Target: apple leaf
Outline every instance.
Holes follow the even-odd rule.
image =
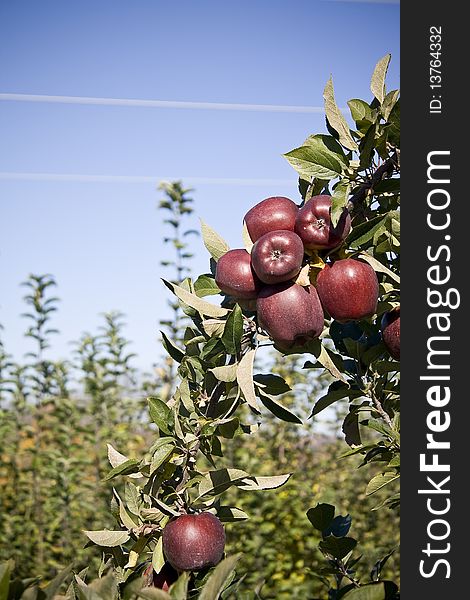
[[[258,374],[254,376],[254,381],[256,382],[257,386],[261,388],[264,393],[272,395],[276,395],[283,394],[291,390],[291,387],[287,383],[281,376],[273,374]]]
[[[358,146],[351,136],[350,130],[345,118],[336,103],[332,78],[330,77],[324,89],[323,97],[325,102],[325,111],[329,124],[339,135],[339,142],[346,148],[350,150],[357,150]]]
[[[393,582],[387,581],[383,581],[379,582],[375,582],[360,586],[362,587],[349,590],[342,598],[345,600],[386,600],[396,598],[397,587]]]
[[[389,269],[379,261],[366,252],[361,252],[358,257],[371,265],[376,272],[380,272],[385,274],[389,276],[393,280],[398,283],[400,283],[400,277],[395,273]]]
[[[357,544],[356,540],[352,538],[346,537],[337,538],[333,536],[329,536],[325,539],[319,543],[319,549],[323,552],[330,555],[335,558],[341,560],[355,548]]]
[[[236,469],[219,469],[221,470],[211,471],[205,474],[198,487],[199,495],[197,499],[207,495],[215,496],[221,494],[233,485],[236,485],[249,476],[249,474],[244,471]]]
[[[113,547],[121,545],[126,543],[130,538],[129,534],[125,531],[98,530],[100,531],[84,531],[85,535],[95,544],[99,546],[106,547]]]
[[[251,253],[252,248],[254,244],[251,238],[246,225],[245,220],[243,223],[242,236],[242,237],[244,244],[244,246],[247,252]]]
[[[135,592],[139,598],[143,598],[145,600],[175,600],[167,592],[157,588],[151,587],[143,588]]]
[[[385,473],[380,473],[372,478],[372,479],[367,486],[366,491],[366,495],[371,495],[375,493],[387,485],[396,480],[400,477],[394,472],[387,472]]]
[[[204,244],[209,253],[213,259],[217,262],[230,248],[226,241],[217,233],[201,219],[201,231]]]
[[[279,419],[284,421],[293,423],[302,424],[302,420],[279,402],[272,397],[264,393],[260,392],[259,397],[264,406],[274,415]]]
[[[334,518],[335,508],[334,506],[326,503],[320,503],[314,507],[309,509],[306,514],[313,527],[318,531],[323,532],[332,522]]]
[[[302,178],[306,179],[317,178],[328,181],[336,178],[341,175],[348,163],[341,147],[338,143],[332,136],[322,135],[314,135],[307,138],[304,145],[289,152],[284,155],[287,160],[299,174]]]
[[[237,368],[237,381],[240,389],[248,405],[254,410],[259,413],[260,409],[256,396],[253,378],[253,368],[256,349],[251,349],[241,359]]]
[[[171,585],[169,590],[172,600],[187,600],[190,573],[186,572],[182,572],[179,576],[176,582]]]
[[[291,476],[291,474],[285,474],[283,475],[275,476],[255,477],[251,477],[236,485],[241,489],[254,491],[259,490],[275,489],[285,484]]]
[[[225,325],[223,334],[221,339],[227,353],[233,355],[235,355],[239,353],[241,349],[241,340],[243,333],[243,314],[240,307],[237,303],[228,317]]]
[[[219,519],[223,522],[235,522],[245,520],[249,518],[245,512],[241,510],[236,507],[226,506],[220,506],[217,510],[216,514]]]
[[[344,180],[339,182],[336,186],[333,192],[331,199],[332,204],[331,207],[331,222],[334,228],[337,225],[340,218],[343,213],[348,201],[351,187],[348,181]]]
[[[156,397],[148,397],[149,413],[152,420],[159,428],[159,429],[169,436],[172,432],[168,426],[174,422],[172,410],[167,406],[167,404],[160,399]]]
[[[210,372],[212,372],[218,381],[227,382],[227,383],[235,381],[237,378],[237,370],[238,364],[226,365],[209,369]]]
[[[173,358],[176,362],[181,363],[181,362],[185,355],[183,351],[176,346],[166,335],[163,331],[160,331],[162,338],[162,344],[165,349],[171,358]]]
[[[140,461],[135,459],[128,459],[128,460],[120,464],[109,471],[107,475],[103,479],[103,481],[107,481],[117,476],[122,475],[128,475],[138,473],[139,469]]]
[[[391,58],[391,54],[386,54],[383,58],[379,60],[375,67],[371,80],[370,89],[376,99],[381,103],[384,101],[385,95],[385,81],[388,68]]]
[[[385,120],[388,121],[390,114],[398,100],[399,94],[400,94],[399,90],[393,90],[386,95],[382,104],[381,109],[382,114]]]
[[[220,597],[220,595],[231,576],[235,566],[242,554],[237,554],[232,556],[228,557],[221,561],[210,575],[199,596],[199,600],[215,600]]]
[[[349,396],[351,389],[349,385],[340,381],[335,381],[329,386],[327,394],[323,396],[316,402],[310,417],[315,416],[335,402],[341,399]]]
[[[210,303],[202,299],[181,287],[162,278],[163,283],[186,305],[194,309],[202,315],[215,318],[226,316],[229,312],[229,310]]]
[[[376,121],[376,114],[366,102],[360,99],[352,99],[347,102],[350,109],[352,118],[355,122],[363,127],[365,121],[371,124]]]
[[[339,370],[336,366],[332,359],[328,350],[321,344],[320,348],[320,352],[317,358],[318,362],[326,369],[328,370],[331,375],[342,382],[347,383],[347,380],[343,374]]]
[[[194,283],[194,290],[197,296],[201,297],[209,295],[216,295],[221,293],[221,291],[217,285],[213,276],[208,274],[200,275]]]

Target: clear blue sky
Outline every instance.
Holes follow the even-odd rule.
[[[183,109],[29,102],[0,100],[0,322],[6,327],[2,337],[8,350],[19,359],[31,346],[24,340],[20,283],[30,273],[53,273],[57,280],[61,306],[54,323],[60,330],[51,357],[68,357],[70,345],[85,330],[96,330],[101,312],[117,309],[127,314],[127,332],[139,357],[136,365],[146,369],[159,357],[158,319],[164,316],[167,291],[160,283],[163,227],[156,206],[161,194],[155,189],[160,178],[181,178],[195,189],[195,212],[216,229],[235,247],[239,246],[242,216],[253,204],[270,195],[287,195],[298,202],[295,173],[280,155],[302,143],[306,135],[324,130],[322,114]],[[375,62],[389,51],[393,54],[388,81],[389,89],[399,87],[399,5],[394,0],[374,2],[303,0],[172,1],[148,0],[103,0],[72,2],[30,0],[0,3],[0,94],[16,94],[303,106],[322,106],[322,91],[332,73],[339,106],[354,97],[370,98],[369,81]],[[57,180],[24,179],[24,173],[113,176],[138,176],[155,178],[144,182]],[[195,273],[207,270],[207,258],[200,240],[193,239]],[[241,179],[234,183],[198,180]]]

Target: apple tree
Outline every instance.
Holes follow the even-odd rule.
[[[227,491],[258,493],[283,486],[291,477],[302,477],[301,473],[273,473],[267,476],[245,471],[243,464],[228,464],[223,452],[241,436],[256,436],[267,410],[278,420],[299,424],[300,419],[283,401],[283,394],[294,393],[284,378],[265,369],[268,351],[301,357],[300,366],[308,372],[329,373],[331,384],[311,400],[311,419],[339,401],[348,406],[342,426],[345,442],[344,456],[360,456],[361,464],[376,466],[365,493],[372,496],[381,490],[378,509],[399,510],[398,482],[400,470],[399,355],[400,139],[398,90],[386,92],[385,81],[390,55],[379,60],[371,78],[372,101],[349,100],[352,128],[336,103],[331,78],[324,90],[327,133],[312,134],[298,147],[284,156],[299,174],[299,200],[272,197],[257,204],[244,217],[240,214],[242,247],[233,250],[210,226],[202,222],[202,237],[210,257],[210,270],[196,278],[177,282],[163,281],[189,320],[180,340],[163,336],[163,347],[177,366],[177,383],[170,398],[149,397],[148,410],[155,427],[155,440],[143,458],[128,457],[112,446],[108,446],[111,469],[105,480],[125,477],[123,492],[114,491],[111,508],[117,524],[114,530],[86,531],[90,543],[102,549],[100,576],[111,572],[116,589],[125,597],[160,598],[237,598],[242,579],[234,571],[237,556],[223,559],[226,533],[222,524],[234,524],[249,517],[233,503],[226,502]],[[396,583],[381,580],[381,571],[390,553],[371,566],[370,579],[356,577],[355,567],[360,559],[360,542],[348,534],[354,530],[354,515],[337,515],[335,507],[315,497],[316,505],[304,509],[313,528],[304,535],[317,537],[326,565],[316,575],[324,583],[326,597],[336,600],[392,599],[399,597]],[[87,586],[81,578],[77,583],[82,595]],[[208,298],[223,295],[221,303]]]

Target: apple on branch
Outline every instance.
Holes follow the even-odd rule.
[[[391,356],[396,360],[400,361],[400,306],[397,306],[390,311],[384,314],[381,322],[382,338],[387,349]]]
[[[351,227],[351,219],[348,210],[344,209],[336,226],[333,227],[331,221],[331,208],[332,204],[331,197],[327,195],[318,195],[312,197],[304,206],[299,209],[296,220],[295,230],[302,240],[305,248],[312,250],[319,250],[335,248],[346,238],[350,231]]]
[[[250,254],[244,249],[234,249],[227,252],[218,260],[216,268],[215,281],[219,288],[225,293],[238,299],[250,300],[256,298],[261,284],[252,267],[251,258]]]
[[[248,232],[252,241],[255,242],[266,233],[273,231],[283,230],[294,231],[296,218],[298,211],[298,207],[293,201],[286,197],[276,196],[267,198],[256,205],[247,212],[244,219]]]
[[[295,346],[300,346],[319,336],[323,330],[324,320],[323,312],[317,292],[314,286],[304,287],[296,283],[289,282],[278,285],[264,287],[258,296],[257,305],[258,323],[270,336],[280,349],[289,349]]]
[[[334,319],[340,322],[345,322],[353,320],[360,320],[371,316],[376,312],[379,292],[378,280],[374,269],[367,263],[350,258],[335,261],[332,266],[328,265],[318,274],[316,285],[320,300],[325,311]]]
[[[225,534],[223,525],[216,516],[208,512],[204,512],[196,514],[188,514],[177,517],[166,525],[163,531],[163,551],[166,559],[177,571],[198,571],[218,564],[223,557],[225,545]]]
[[[282,283],[296,277],[300,271],[304,256],[304,248],[302,241],[298,235],[291,231],[281,230],[266,233],[256,241],[252,249],[251,258],[253,268],[257,276],[263,283],[270,284]]]

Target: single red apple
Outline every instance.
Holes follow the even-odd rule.
[[[223,292],[236,298],[247,299],[251,299],[256,298],[261,285],[252,267],[250,254],[245,249],[235,249],[229,251],[218,260],[216,268],[215,280],[218,286]]]
[[[382,335],[383,340],[386,347],[391,356],[396,360],[400,361],[400,306],[398,306],[383,315],[381,323]]]
[[[331,223],[331,197],[327,195],[318,195],[312,197],[304,206],[300,208],[296,219],[295,230],[302,240],[304,244],[305,248],[314,250],[329,249],[336,247],[346,238],[351,228],[351,219],[348,211],[345,207],[335,228]]]
[[[178,574],[174,568],[167,562],[166,562],[158,574],[155,571],[151,563],[147,566],[142,575],[143,576],[147,587],[154,587],[168,592],[170,586],[178,579]]]
[[[197,571],[218,564],[223,557],[225,544],[225,534],[223,525],[217,517],[210,513],[204,513],[183,515],[169,522],[163,530],[163,551],[167,561],[177,570],[186,571]]]
[[[308,288],[289,282],[273,286],[267,286],[262,289],[258,297],[257,304],[258,323],[280,347],[288,349],[298,345],[300,346],[320,335],[323,329],[324,321],[323,311],[315,288],[312,284]]]
[[[379,288],[377,277],[373,268],[367,263],[349,258],[335,261],[332,266],[327,265],[318,275],[316,286],[323,307],[330,316],[340,322],[345,322],[353,320],[361,320],[374,314],[377,307]]]
[[[252,241],[256,242],[260,237],[269,232],[279,230],[285,230],[294,231],[295,224],[298,208],[296,204],[288,198],[284,197],[270,197],[257,204],[247,212],[244,218],[245,223]]]
[[[296,277],[300,271],[304,255],[304,249],[302,241],[298,235],[291,231],[278,231],[268,232],[256,241],[252,249],[251,258],[253,268],[256,274],[263,283],[270,284],[282,283]]]

